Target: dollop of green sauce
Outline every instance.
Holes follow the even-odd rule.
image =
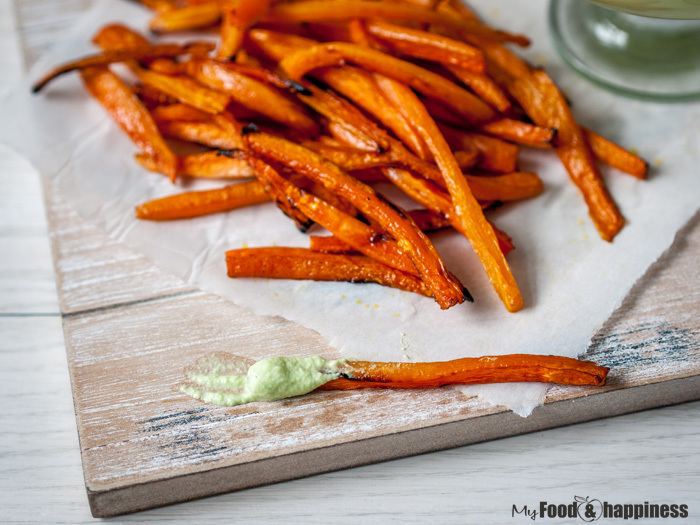
[[[234,406],[257,401],[273,401],[307,394],[329,381],[340,377],[340,370],[345,360],[327,360],[319,356],[289,357],[269,357],[256,362],[250,366],[245,374],[236,374],[226,373],[232,370],[240,370],[240,366],[230,363],[234,356],[216,354],[206,358],[206,366],[201,366],[187,373],[188,383],[181,387],[181,391],[203,402],[223,406]]]

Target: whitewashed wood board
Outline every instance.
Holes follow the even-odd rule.
[[[107,516],[316,473],[700,398],[700,280],[696,263],[700,250],[700,221],[697,217],[680,235],[670,252],[649,271],[597,336],[587,356],[612,368],[609,384],[603,389],[552,387],[544,405],[526,420],[449,389],[409,392],[330,392],[282,402],[230,408],[207,407],[177,392],[183,368],[199,356],[214,351],[231,351],[256,357],[271,354],[334,353],[316,333],[281,319],[256,317],[240,307],[195,289],[157,268],[144,257],[115,242],[73,212],[49,182],[45,192],[86,485],[93,515]],[[46,1],[18,2],[20,21],[37,17]],[[47,42],[25,38],[28,60]],[[25,24],[25,36],[47,31],[37,21],[40,32]],[[87,3],[74,2],[78,9]]]

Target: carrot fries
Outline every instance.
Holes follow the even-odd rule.
[[[578,124],[564,94],[544,70],[533,68],[512,49],[529,45],[528,37],[485,25],[469,7],[457,1],[407,0],[142,0],[151,11],[150,36],[189,31],[187,39],[149,38],[120,23],[99,28],[91,41],[99,50],[52,69],[33,85],[36,92],[59,77],[77,71],[87,90],[135,144],[134,159],[147,171],[162,174],[175,182],[205,179],[213,189],[179,192],[136,205],[135,214],[141,220],[168,221],[236,211],[249,206],[275,206],[304,232],[314,227],[308,248],[261,248],[230,251],[226,258],[229,276],[374,282],[430,297],[444,310],[473,298],[447,267],[430,236],[462,234],[480,260],[483,271],[508,312],[515,312],[526,306],[506,256],[515,247],[511,238],[497,227],[492,210],[502,204],[513,208],[545,191],[541,178],[520,165],[520,152],[529,147],[558,158],[581,195],[602,238],[611,242],[625,223],[598,169],[602,163],[642,180],[647,176],[648,164],[635,153]],[[426,364],[424,380],[409,365],[377,364],[373,374],[338,380],[336,387],[355,388],[378,385],[403,388],[480,380],[552,380],[594,385],[604,374],[567,360],[513,356],[484,361]],[[397,190],[420,208],[406,211],[387,198]]]

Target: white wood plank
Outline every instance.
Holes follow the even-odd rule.
[[[480,523],[485,525],[509,523],[511,504],[534,504],[543,499],[566,502],[574,495],[587,495],[623,502],[651,501],[688,503],[692,509],[700,509],[700,462],[700,402],[481,444],[211,498],[115,519],[109,523],[244,523],[271,524],[284,523],[337,524],[378,523]],[[33,318],[0,318],[0,505],[5,523],[96,523],[89,515],[84,489],[59,319]]]

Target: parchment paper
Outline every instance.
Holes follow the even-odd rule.
[[[496,224],[512,236],[518,249],[508,256],[528,306],[522,313],[508,314],[497,300],[466,240],[450,232],[433,237],[449,268],[459,276],[477,300],[444,312],[431,300],[380,286],[226,278],[223,252],[235,247],[276,245],[307,246],[308,241],[274,206],[264,205],[195,220],[166,223],[139,222],[134,219],[133,206],[148,199],[182,191],[160,176],[143,171],[133,160],[134,147],[84,91],[75,74],[55,82],[43,96],[30,97],[27,82],[2,99],[2,141],[26,156],[44,176],[56,178],[64,197],[81,215],[105,229],[108,233],[148,255],[155,263],[208,291],[214,292],[261,314],[278,315],[318,331],[345,356],[381,360],[442,360],[460,357],[523,352],[575,356],[585,351],[590,339],[644,271],[669,246],[676,232],[697,211],[700,194],[700,104],[664,105],[623,99],[593,86],[562,65],[550,44],[543,2],[481,0],[473,2],[492,23],[533,36],[534,45],[524,53],[536,64],[545,65],[573,102],[576,115],[582,123],[622,143],[635,146],[654,165],[653,175],[647,183],[617,172],[606,172],[606,180],[629,223],[612,245],[601,241],[592,225],[581,197],[553,153],[527,151],[521,156],[521,169],[537,171],[547,184],[543,196],[489,213]],[[32,80],[51,65],[91,52],[90,37],[102,23],[122,21],[138,29],[146,29],[146,10],[125,1],[99,2],[30,74]],[[547,388],[541,384],[472,386],[462,389],[527,416],[542,400]],[[212,184],[196,183],[189,188],[203,188]]]

